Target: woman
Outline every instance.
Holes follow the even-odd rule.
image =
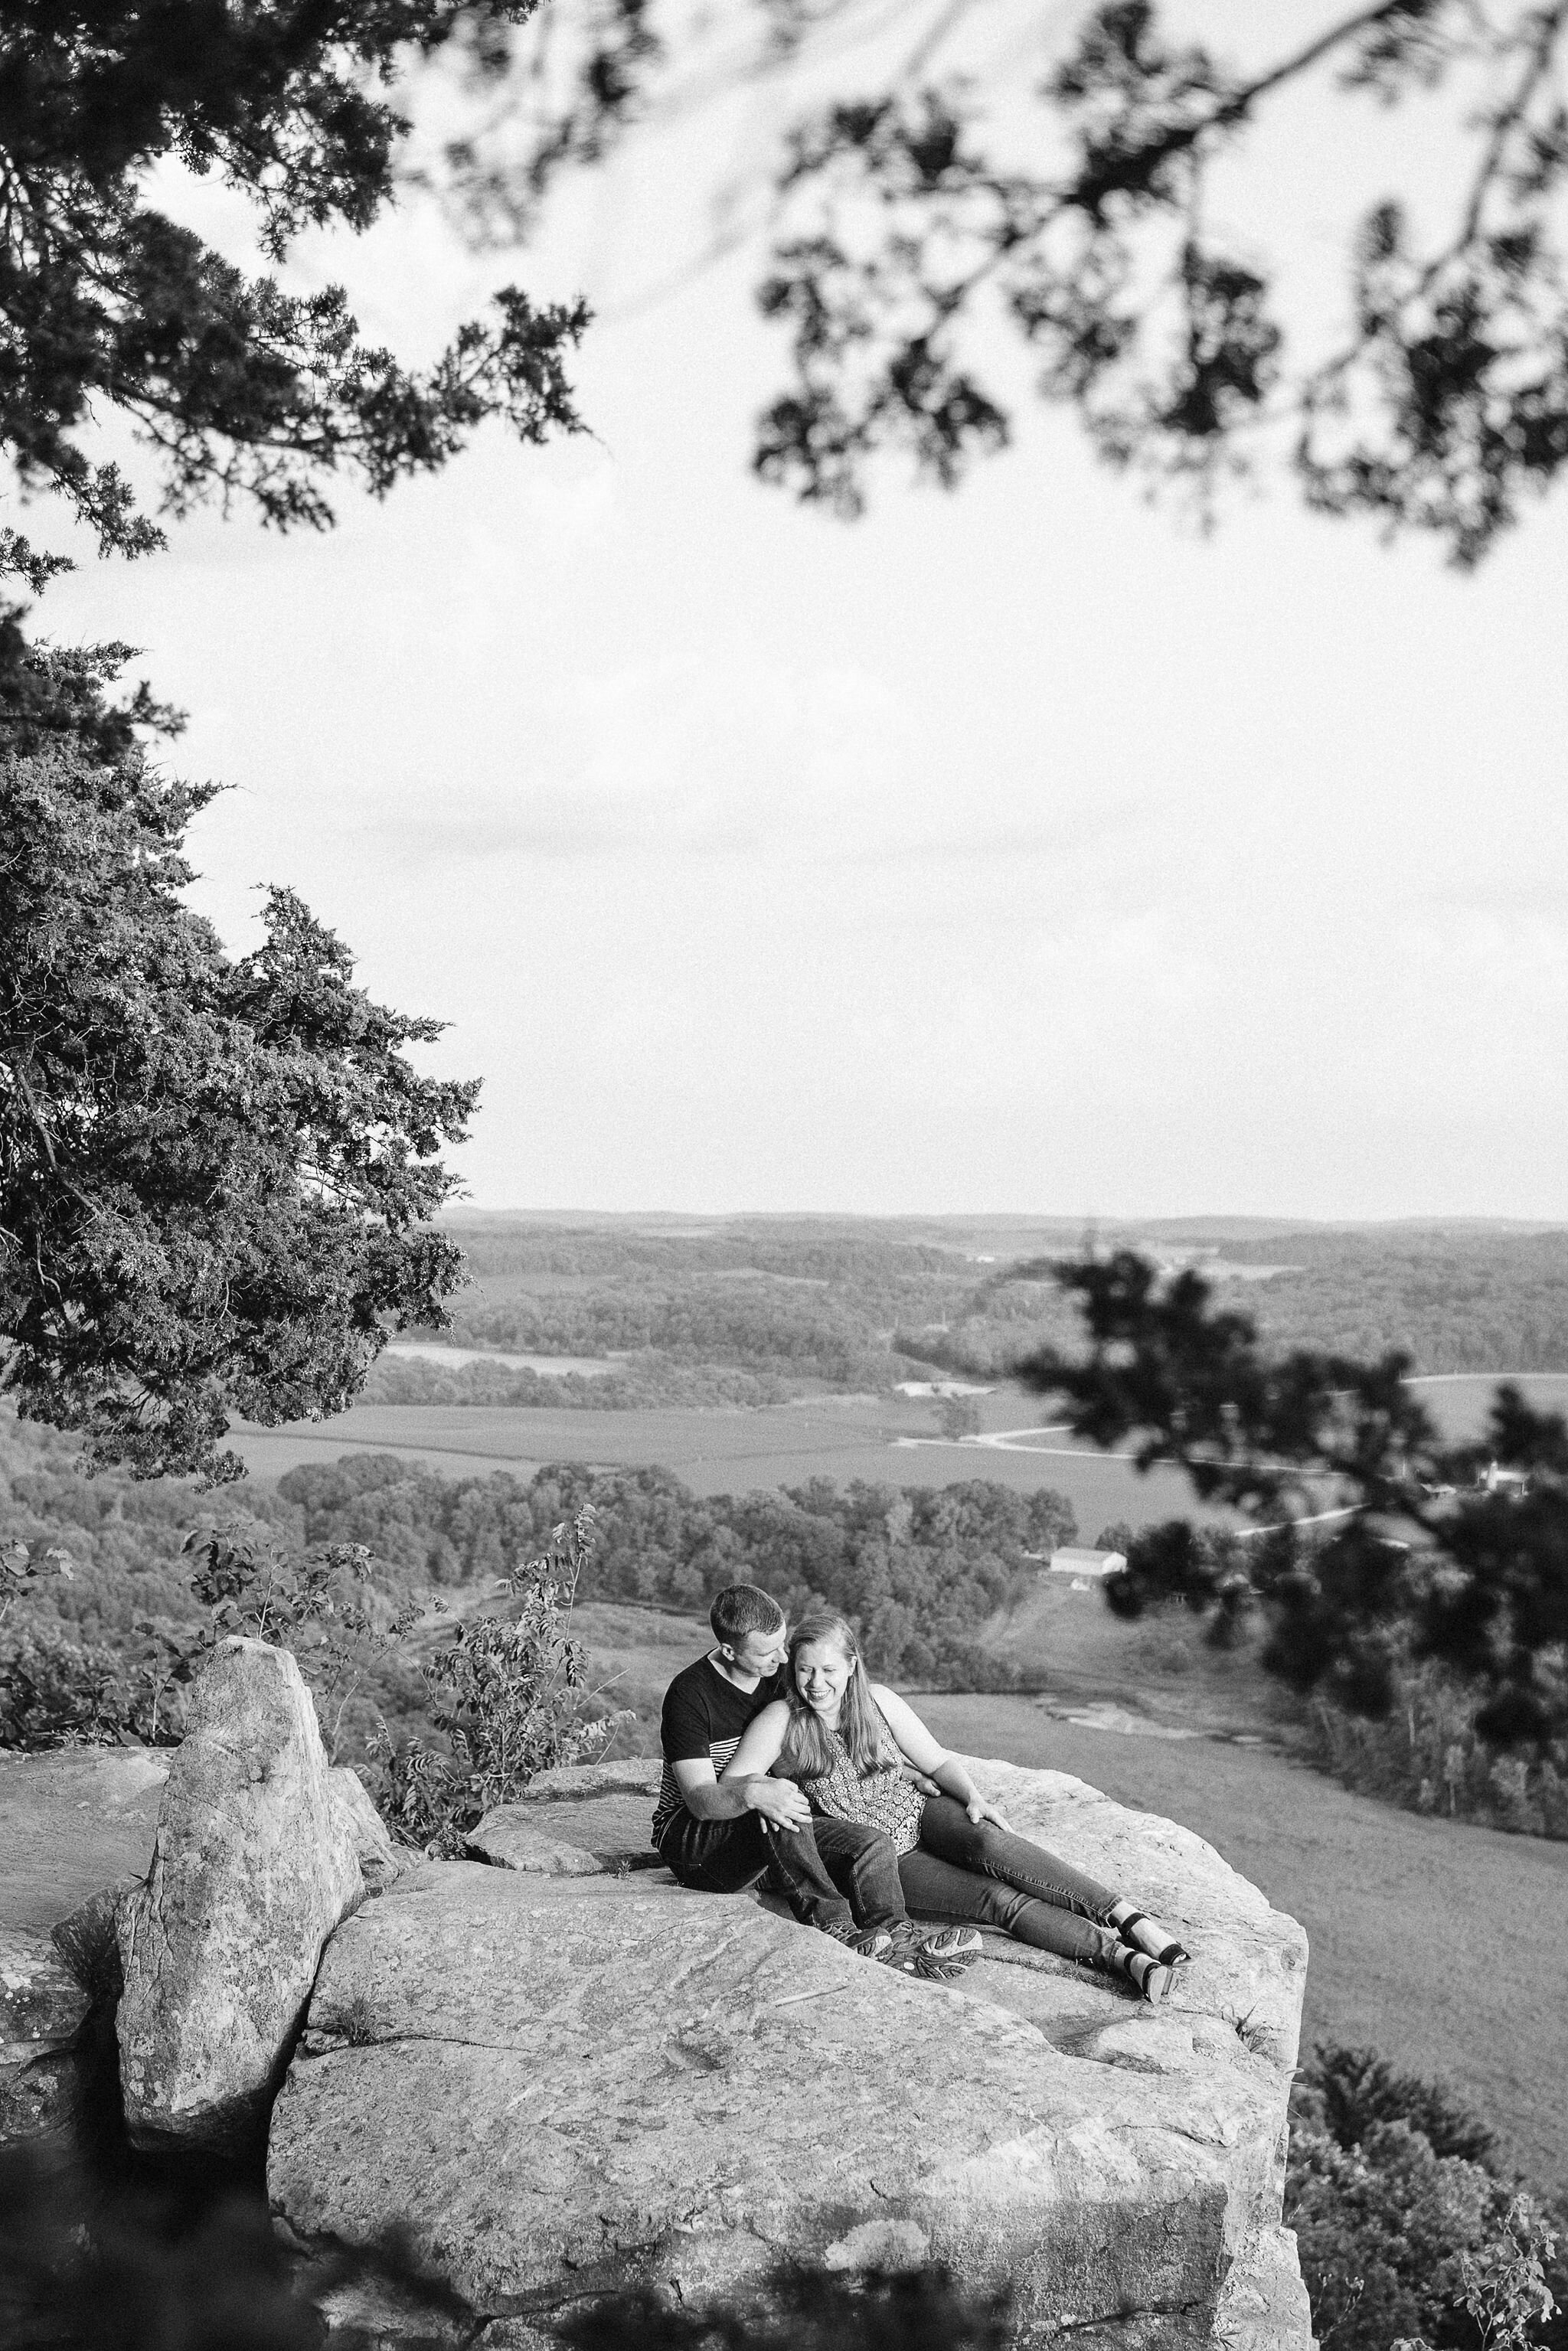
[[[724,1777],[772,1772],[799,1781],[816,1813],[879,1826],[895,1844],[905,1901],[913,1911],[1001,1928],[1027,1944],[1126,1979],[1151,2003],[1164,1999],[1186,1952],[1171,1934],[1123,1896],[1009,1830],[1002,1814],[982,1798],[965,1767],[938,1743],[911,1708],[890,1688],[869,1682],[853,1630],[842,1617],[823,1611],[803,1618],[789,1639],[786,1696],[763,1709],[747,1728]],[[907,1774],[922,1774],[939,1792],[926,1796]]]

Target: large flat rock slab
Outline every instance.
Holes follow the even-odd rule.
[[[151,1860],[170,1751],[129,1748],[75,1748],[34,1754],[0,1754],[0,1928],[47,1931],[109,1885],[145,1875]]]
[[[491,2346],[532,2338],[585,2297],[640,2279],[690,2304],[756,2293],[779,2259],[853,2270],[942,2261],[972,2284],[1012,2287],[1020,2344],[1062,2337],[1162,2351],[1226,2341],[1257,2351],[1307,2351],[1311,2333],[1290,2237],[1279,2228],[1285,2113],[1304,1975],[1304,1939],[1197,1837],[1117,1807],[1074,1781],[985,1764],[977,1772],[1019,1827],[1130,1891],[1177,1925],[1196,1957],[1175,2001],[1157,2011],[1078,1970],[990,1957],[954,1991],[878,1968],[747,1897],[702,1896],[645,1876],[551,1878],[472,1864],[431,1864],[341,1927],[327,1947],[301,2043],[273,2116],[268,2175],[275,2210],[307,2245],[365,2244],[402,2226],[422,2267],[455,2291]]]

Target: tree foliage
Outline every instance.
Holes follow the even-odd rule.
[[[317,0],[232,9],[195,0],[131,8],[113,0],[37,0],[7,10],[0,49],[0,168],[5,198],[0,251],[0,440],[26,488],[57,490],[108,550],[134,555],[163,543],[118,463],[95,460],[90,445],[95,410],[120,411],[155,455],[165,507],[176,517],[206,496],[248,498],[277,528],[329,524],[329,478],[348,474],[378,496],[406,474],[440,467],[485,417],[499,414],[527,441],[577,425],[563,361],[586,320],[581,307],[537,308],[513,286],[497,292],[490,320],[467,322],[432,369],[414,374],[361,340],[340,286],[294,298],[270,276],[249,277],[145,201],[148,172],[162,162],[218,176],[250,201],[265,252],[277,262],[305,226],[368,227],[394,194],[399,145],[408,127],[392,89],[408,60],[457,45],[481,75],[499,71],[529,1],[475,7],[466,0]],[[7,529],[0,558],[37,592],[62,563]]]
[[[1389,1710],[1400,1659],[1436,1659],[1458,1671],[1481,1696],[1475,1729],[1492,1744],[1545,1750],[1568,1738],[1568,1427],[1561,1416],[1533,1412],[1515,1386],[1500,1384],[1480,1442],[1448,1445],[1406,1382],[1410,1359],[1396,1350],[1372,1364],[1305,1348],[1270,1354],[1248,1314],[1212,1308],[1210,1285],[1189,1269],[1168,1278],[1133,1250],[1058,1266],[1055,1279],[1081,1307],[1090,1352],[1078,1357],[1047,1346],[1017,1367],[1025,1385],[1065,1402],[1075,1434],[1103,1447],[1126,1447],[1140,1468],[1174,1459],[1201,1499],[1244,1512],[1270,1531],[1244,1548],[1206,1541],[1180,1520],[1137,1539],[1124,1577],[1108,1580],[1108,1598],[1128,1614],[1166,1597],[1233,1614],[1260,1593],[1272,1619],[1264,1661],[1298,1690],[1326,1687],[1343,1706],[1375,1718]],[[1477,1476],[1491,1461],[1522,1473],[1522,1483],[1488,1489]]]
[[[1257,445],[1283,453],[1312,507],[1436,533],[1458,565],[1472,565],[1568,461],[1568,315],[1560,266],[1568,128],[1559,76],[1568,14],[1559,0],[1397,0],[1327,11],[1249,66],[1169,30],[1155,0],[1106,0],[1080,9],[1065,39],[1059,11],[1020,7],[992,66],[974,11],[939,0],[901,13],[894,34],[871,0],[752,0],[750,43],[737,47],[735,11],[693,20],[674,0],[548,0],[534,33],[521,141],[486,166],[468,141],[455,157],[469,213],[480,228],[527,226],[563,170],[597,162],[640,124],[664,120],[734,82],[771,83],[798,69],[802,91],[761,193],[773,245],[758,302],[790,335],[791,380],[759,419],[755,462],[759,474],[850,516],[862,510],[872,457],[894,448],[945,486],[1010,436],[1009,402],[982,355],[998,325],[1026,350],[1042,398],[1071,404],[1103,460],[1193,492],[1206,516],[1224,478],[1250,469]],[[1216,226],[1215,180],[1245,148],[1263,156],[1289,93],[1315,81],[1360,108],[1373,141],[1380,112],[1425,101],[1443,110],[1441,227],[1424,234],[1408,196],[1390,190],[1353,231],[1343,329],[1318,343],[1253,240]]]
[[[403,1049],[438,1036],[441,1024],[389,1012],[352,985],[350,956],[288,891],[268,893],[262,945],[235,958],[179,895],[193,876],[181,851],[185,827],[212,789],[163,781],[133,754],[110,766],[65,744],[34,757],[0,759],[0,1332],[7,1345],[0,1383],[24,1416],[86,1432],[93,1459],[124,1461],[138,1474],[241,1472],[220,1444],[234,1412],[267,1423],[343,1408],[393,1325],[442,1320],[444,1297],[460,1279],[461,1253],[426,1221],[455,1185],[434,1155],[463,1137],[477,1086],[422,1076]]]
[[[23,498],[55,492],[108,555],[143,556],[166,541],[104,430],[118,421],[148,455],[161,514],[177,519],[208,498],[247,504],[277,528],[329,527],[334,485],[345,480],[380,497],[404,476],[439,469],[492,416],[530,444],[580,429],[566,368],[589,319],[582,303],[535,305],[515,284],[498,288],[485,318],[465,321],[433,365],[414,371],[362,340],[340,285],[290,295],[270,271],[249,275],[149,201],[149,179],[160,169],[214,175],[246,200],[265,258],[277,265],[306,226],[369,227],[397,193],[408,123],[395,95],[412,63],[450,52],[479,85],[504,71],[515,35],[535,0],[267,1],[240,9],[193,0],[136,8],[116,0],[23,0],[0,21],[0,449]],[[0,607],[0,743],[26,751],[50,738],[82,739],[102,758],[122,757],[141,726],[178,724],[143,684],[127,703],[104,690],[134,650],[118,643],[57,653],[27,641],[15,603]],[[73,561],[0,522],[0,569],[37,595]]]
[[[1314,2336],[1330,2351],[1559,2351],[1568,2340],[1568,2273],[1561,2221],[1497,2159],[1493,2133],[1444,2087],[1403,2073],[1371,2050],[1319,2045],[1302,2068],[1294,2097],[1283,2216],[1295,2236],[1312,2308]]]

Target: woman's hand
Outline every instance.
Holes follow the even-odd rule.
[[[1010,1825],[998,1809],[986,1802],[976,1791],[967,1800],[965,1807],[969,1820],[976,1824],[988,1821],[1005,1833],[1010,1833]]]

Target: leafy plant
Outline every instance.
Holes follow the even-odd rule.
[[[31,1587],[51,1575],[71,1580],[75,1572],[70,1552],[62,1546],[43,1541],[27,1541],[13,1539],[0,1542],[0,1628],[4,1625],[17,1599]]]
[[[586,1651],[569,1628],[578,1580],[591,1553],[593,1511],[586,1506],[554,1529],[549,1549],[497,1583],[497,1590],[521,1604],[512,1616],[480,1615],[456,1624],[450,1641],[423,1667],[433,1722],[446,1742],[443,1750],[416,1737],[399,1747],[386,1735],[372,1743],[372,1761],[380,1766],[382,1810],[411,1840],[435,1854],[461,1851],[464,1834],[491,1807],[517,1799],[535,1772],[600,1754],[627,1715],[587,1719]]]
[[[53,1628],[37,1627],[14,1634],[0,1658],[0,1748],[28,1751],[86,1744],[117,1744],[147,1736],[148,1719],[140,1676],[128,1672],[123,1652],[102,1645],[77,1643]]]
[[[1557,2237],[1528,2199],[1519,2194],[1511,2204],[1497,2236],[1477,2252],[1461,2252],[1459,2302],[1478,2323],[1485,2351],[1523,2351],[1537,2337],[1537,2326],[1553,2318],[1558,2303],[1546,2282],[1544,2263],[1552,2261],[1557,2251]]]

